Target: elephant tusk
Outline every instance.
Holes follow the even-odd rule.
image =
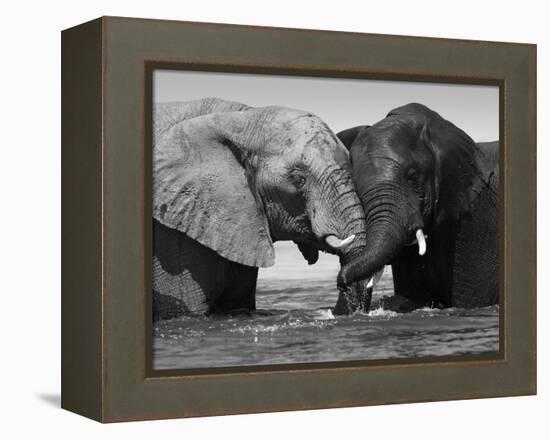
[[[423,229],[418,229],[416,233],[416,236],[419,248],[419,255],[422,256],[426,253],[426,241],[425,236],[422,230]]]
[[[369,281],[367,285],[367,288],[373,288],[378,282],[382,276],[384,271],[383,267],[382,269],[375,273]]]
[[[327,244],[331,247],[335,249],[340,249],[349,244],[354,240],[355,236],[356,235],[351,235],[345,239],[343,240],[338,239],[337,237],[333,235],[328,235],[325,240]]]

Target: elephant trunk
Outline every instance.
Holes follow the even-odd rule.
[[[354,259],[364,248],[365,242],[365,217],[362,205],[354,187],[350,170],[346,169],[337,169],[322,173],[319,184],[311,198],[309,209],[313,231],[318,240],[322,242],[322,249],[338,254],[342,265]]]
[[[349,313],[359,310],[367,311],[370,304],[370,297],[372,293],[372,284],[368,282],[398,255],[402,249],[411,240],[411,233],[422,229],[422,223],[418,208],[413,206],[413,201],[400,189],[390,183],[373,187],[363,195],[362,199],[366,215],[366,238],[362,252],[342,267],[338,277],[339,297],[338,304],[347,304],[348,308],[340,307],[340,313]],[[425,239],[419,235],[419,246],[425,248]],[[362,289],[357,287],[357,283],[368,287]]]
[[[366,225],[363,207],[354,187],[351,176],[346,173],[342,173],[323,190],[319,197],[332,198],[332,203],[328,199],[321,204],[326,210],[317,209],[317,225],[322,225],[318,230],[318,234],[323,235],[322,230],[334,231],[324,237],[324,242],[327,247],[339,255],[341,270],[365,252],[366,238]],[[349,294],[346,298],[353,302],[356,298],[360,303],[351,305],[346,301],[339,300],[335,308],[335,313],[343,314],[356,309],[368,310],[370,303],[370,294],[372,290],[367,287],[368,280],[358,280],[348,287],[353,293],[353,297]]]
[[[341,268],[337,281],[339,292],[338,300],[334,309],[334,314],[349,314],[358,311],[368,312],[372,296],[372,286],[369,286],[369,279],[355,279],[354,281],[344,285],[339,281],[343,272],[350,270],[348,268],[353,266],[354,261],[356,261],[365,253],[367,240],[364,221],[361,222],[357,221],[355,226],[357,229],[354,234],[355,238],[340,254],[340,260]]]
[[[396,256],[405,244],[405,240],[396,231],[392,228],[385,228],[384,225],[377,225],[367,230],[368,237],[364,252],[348,264],[342,270],[342,276],[341,281],[345,284],[349,284],[361,279],[365,279],[370,280],[373,275],[380,270]]]
[[[339,295],[335,313],[340,314],[349,314],[357,311],[368,312],[370,307],[372,296],[373,284],[372,280],[376,273],[382,270],[385,264],[395,257],[403,245],[403,241],[396,235],[392,228],[385,228],[386,225],[380,223],[367,229],[367,239],[363,252],[347,264],[342,267],[338,279],[338,285]]]

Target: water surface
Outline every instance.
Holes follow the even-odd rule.
[[[334,256],[322,255],[317,265],[308,266],[291,243],[277,243],[277,264],[271,268],[260,270],[257,292],[257,311],[234,316],[186,317],[154,323],[153,362],[155,369],[170,369],[359,360],[430,357],[495,352],[499,350],[499,311],[497,306],[469,310],[455,308],[442,310],[426,308],[404,314],[384,310],[377,305],[382,296],[393,294],[391,272],[387,270],[377,286],[373,299],[373,309],[368,313],[356,313],[350,316],[333,316],[331,309],[336,304],[337,294],[335,283],[339,263]]]

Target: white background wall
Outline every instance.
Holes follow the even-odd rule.
[[[165,439],[174,436],[191,439],[197,438],[232,437],[243,439],[337,438],[412,438],[435,439],[548,437],[549,386],[548,375],[548,318],[542,314],[548,309],[547,293],[550,279],[543,266],[547,258],[549,211],[543,195],[550,189],[549,157],[546,149],[548,128],[542,125],[549,122],[547,77],[550,39],[544,2],[525,0],[518,2],[486,2],[463,0],[450,3],[397,0],[372,2],[339,0],[334,2],[283,0],[268,2],[232,1],[114,1],[96,0],[92,2],[30,2],[21,0],[2,4],[0,85],[1,89],[0,186],[1,196],[0,287],[3,303],[0,330],[1,345],[0,378],[1,413],[0,436],[6,438],[38,437],[91,439],[124,437]],[[103,426],[59,409],[60,303],[60,30],[101,15],[115,15],[366,32],[539,43],[539,77],[539,156],[539,290],[538,300],[539,316],[539,396],[436,403],[431,403],[137,423]]]

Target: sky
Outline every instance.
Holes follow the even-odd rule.
[[[334,132],[358,125],[370,125],[382,119],[392,109],[411,102],[419,102],[431,108],[466,132],[477,142],[497,140],[499,133],[499,87],[487,86],[391,81],[250,74],[163,70],[155,70],[153,74],[153,102],[187,101],[208,97],[215,97],[239,102],[255,107],[278,105],[312,112],[324,120]],[[260,269],[259,280],[297,276],[297,271],[302,271],[305,278],[325,277],[330,270],[336,276],[339,266],[337,257],[321,253],[319,263],[309,267],[292,242],[279,242],[275,244],[276,263],[271,268]]]
[[[355,79],[302,77],[294,76],[160,70],[155,70],[153,80],[154,102],[185,101],[209,97],[216,97],[240,102],[255,107],[278,105],[309,111],[323,119],[334,132],[358,125],[370,125],[382,119],[392,109],[411,102],[419,102],[428,106],[465,131],[476,141],[498,140],[499,128],[499,104],[498,87],[486,86]]]

